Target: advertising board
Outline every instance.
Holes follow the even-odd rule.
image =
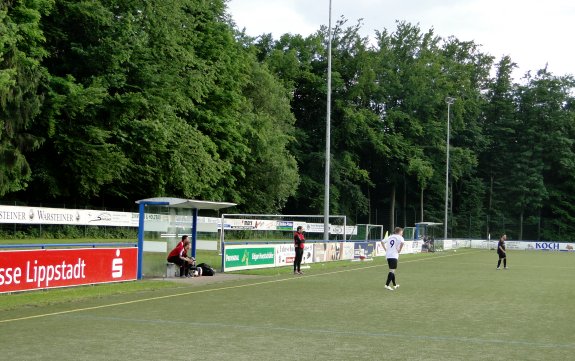
[[[0,293],[61,287],[134,280],[137,278],[137,248],[84,248],[82,249],[53,249],[4,251],[0,252]]]

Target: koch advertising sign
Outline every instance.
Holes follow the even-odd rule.
[[[137,248],[88,248],[90,249],[40,250],[0,251],[0,293],[51,288],[134,280],[137,279]]]

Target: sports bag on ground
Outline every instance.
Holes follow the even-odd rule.
[[[202,269],[202,276],[214,276],[215,272],[215,269],[209,265],[204,263],[202,263],[197,266],[197,267]]]

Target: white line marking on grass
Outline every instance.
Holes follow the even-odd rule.
[[[197,290],[169,295],[146,298],[135,300],[115,303],[97,306],[73,309],[69,310],[42,314],[17,318],[0,320],[0,324],[4,323],[27,320],[79,312],[114,307],[151,301],[171,298],[189,295],[222,291],[262,285],[295,280],[303,278],[323,276],[362,270],[379,267],[387,267],[387,264],[382,264],[380,265],[374,265],[357,268],[336,271],[314,274],[308,274],[301,276],[257,282],[240,285],[231,286],[202,290]],[[450,254],[426,258],[404,261],[401,263],[410,263],[422,261],[462,255]]]

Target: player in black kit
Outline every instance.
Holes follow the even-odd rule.
[[[501,269],[500,268],[501,262],[503,259],[504,269],[507,269],[506,250],[505,241],[507,237],[504,233],[500,238],[500,239],[498,243],[497,253],[499,258],[498,261],[497,266],[497,270]]]

